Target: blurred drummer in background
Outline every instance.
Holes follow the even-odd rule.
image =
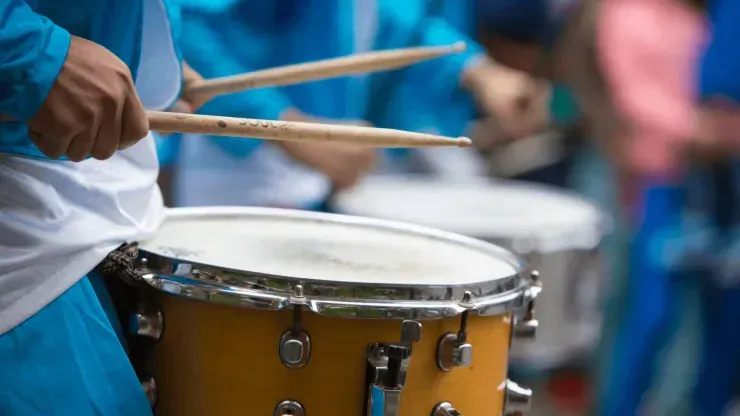
[[[480,34],[483,43],[494,58],[504,64],[531,73],[535,78],[545,77],[553,82],[552,98],[550,104],[552,125],[525,139],[509,143],[497,128],[497,120],[483,120],[477,125],[475,139],[489,157],[488,161],[493,173],[511,178],[571,188],[598,201],[603,208],[610,209],[610,196],[605,193],[610,186],[610,173],[603,160],[593,148],[582,127],[581,114],[570,90],[560,78],[560,68],[556,68],[553,61],[556,43],[565,29],[565,21],[571,10],[580,4],[580,0],[477,0],[477,15],[480,21]]]
[[[412,130],[410,122],[396,118],[393,107],[385,107],[375,115],[373,95],[407,85],[422,100],[450,104],[450,112],[460,100],[471,106],[476,100],[484,112],[497,115],[515,135],[547,118],[546,94],[537,95],[528,111],[520,111],[521,95],[536,90],[525,75],[502,66],[485,57],[480,47],[442,19],[427,16],[424,1],[333,1],[253,0],[231,1],[181,0],[183,4],[184,40],[183,44],[185,59],[206,78],[224,76],[277,66],[331,58],[373,50],[450,44],[464,40],[469,46],[466,52],[415,65],[397,73],[384,73],[327,80],[277,88],[265,88],[216,98],[202,108],[203,113],[256,118],[371,125]],[[325,203],[331,192],[351,185],[374,166],[375,150],[363,148],[289,142],[279,143],[223,138],[189,137],[182,141],[177,163],[174,200],[177,205],[254,205],[317,209]],[[448,127],[444,133],[461,133],[465,125]]]
[[[416,83],[396,81],[396,88],[386,90],[374,95],[373,100],[368,105],[368,111],[373,115],[385,114],[385,123],[399,128],[453,136],[462,134],[469,135],[476,119],[482,114],[487,117],[494,115],[498,118],[510,116],[486,107],[487,103],[483,100],[477,108],[466,90],[456,90],[443,100],[429,98],[421,94]],[[464,152],[459,149],[426,148],[422,149],[392,149],[386,152],[391,165],[385,165],[386,171],[401,173],[429,173],[446,177],[479,177],[489,174],[484,159],[473,149]],[[409,13],[403,9],[410,7],[421,7],[427,19],[420,19],[421,25],[430,20],[443,19],[446,24],[469,39],[477,39],[480,27],[495,26],[502,17],[497,13],[485,14],[490,2],[475,0],[446,1],[442,0],[427,0],[418,2],[394,2],[400,13]],[[548,83],[538,83],[525,72],[495,62],[489,56],[481,66],[494,67],[505,73],[513,90],[521,88],[520,96],[538,95],[533,99],[538,106],[522,111],[521,126],[509,125],[506,132],[520,137],[543,126],[548,121],[549,113],[546,105],[550,91]],[[396,71],[385,76],[401,80],[409,71]],[[408,40],[409,45],[418,44],[418,37],[424,35],[424,31],[417,31],[417,36]]]

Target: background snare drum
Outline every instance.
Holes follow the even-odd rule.
[[[416,223],[489,241],[511,249],[525,258],[532,267],[542,272],[546,290],[537,302],[537,315],[540,325],[535,342],[517,342],[512,352],[512,360],[539,369],[549,369],[561,366],[591,350],[597,341],[600,327],[599,286],[604,276],[599,247],[601,239],[610,228],[610,221],[599,209],[581,198],[552,188],[513,181],[475,180],[458,181],[408,177],[376,176],[367,179],[356,187],[337,196],[334,206],[339,212]]]

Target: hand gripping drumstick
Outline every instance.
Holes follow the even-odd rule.
[[[162,133],[186,133],[286,141],[328,142],[390,148],[399,147],[403,148],[420,147],[470,147],[473,141],[465,137],[456,138],[381,128],[280,121],[211,116],[169,112],[147,111],[150,130]],[[0,114],[0,121],[14,121],[14,119]]]
[[[218,95],[233,93],[262,87],[287,85],[336,77],[388,70],[411,65],[423,61],[464,51],[467,47],[463,41],[451,45],[430,47],[421,47],[398,49],[357,54],[344,57],[279,67],[232,76],[204,80],[194,84],[188,88],[188,94],[199,100],[205,101]]]
[[[426,147],[445,146],[468,147],[473,143],[466,137],[454,138],[389,129],[312,123],[279,121],[198,115],[179,113],[148,111],[150,130],[166,133],[186,133],[253,138],[288,141],[328,142],[390,148],[395,147]]]

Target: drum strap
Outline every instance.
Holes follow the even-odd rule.
[[[123,280],[126,283],[133,286],[141,285],[143,282],[142,276],[135,266],[135,262],[138,256],[138,242],[124,244],[113,251],[94,269],[106,278],[115,278]]]

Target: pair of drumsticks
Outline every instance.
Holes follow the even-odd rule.
[[[211,116],[169,112],[149,111],[150,129],[164,133],[187,133],[256,138],[274,140],[325,142],[343,143],[376,147],[418,147],[447,146],[468,147],[473,143],[466,137],[455,138],[389,129],[308,123]],[[394,69],[466,50],[465,44],[461,42],[445,46],[408,48],[358,54],[345,57],[275,68],[227,77],[205,80],[190,87],[188,93],[205,101],[221,95],[270,86],[279,86],[349,75]]]

